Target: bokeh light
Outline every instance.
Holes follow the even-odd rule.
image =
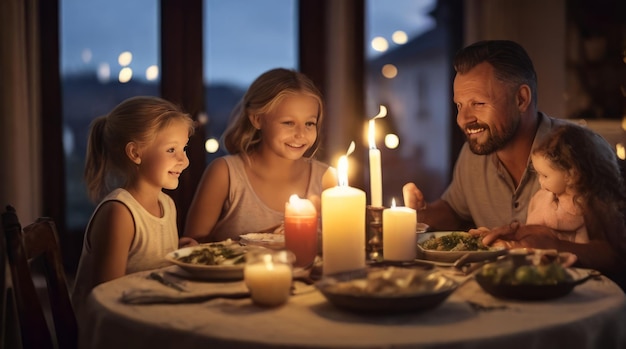
[[[111,71],[110,67],[108,63],[102,63],[98,66],[97,73],[97,78],[100,83],[105,83],[109,81],[111,77]]]
[[[123,51],[118,57],[118,64],[119,62],[120,66],[125,67],[129,65],[132,61],[133,57],[132,58],[132,53],[128,51]]]
[[[374,38],[373,38],[371,42],[371,45],[373,49],[379,52],[386,52],[389,47],[388,41],[384,38],[379,36]]]
[[[205,145],[205,149],[207,152],[212,154],[217,152],[219,149],[219,143],[217,139],[213,138],[210,138],[206,140]]]
[[[153,81],[158,79],[159,75],[159,67],[156,65],[150,65],[146,70],[146,79],[149,81]]]
[[[388,149],[396,149],[399,145],[399,137],[395,134],[387,134],[384,139],[385,145]]]
[[[381,72],[384,77],[390,79],[394,78],[397,76],[398,72],[397,67],[392,64],[387,64],[383,66]]]
[[[404,31],[398,30],[399,31],[395,31],[392,35],[392,41],[396,44],[400,45],[404,44],[408,42],[408,37],[406,33]]]
[[[133,73],[131,68],[127,67],[120,69],[120,71],[118,77],[118,79],[120,83],[125,83],[129,82],[132,78]]]

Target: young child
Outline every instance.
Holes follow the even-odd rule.
[[[285,205],[292,193],[318,201],[323,189],[336,185],[334,173],[329,166],[312,158],[318,147],[323,113],[322,95],[309,78],[296,71],[279,68],[265,72],[253,82],[233,113],[233,118],[223,136],[225,146],[230,155],[216,159],[206,168],[188,212],[185,235],[200,242],[221,241],[229,238],[238,239],[241,234],[270,230],[283,222]]]
[[[602,235],[606,228],[612,224],[622,221],[622,211],[626,200],[620,170],[615,153],[604,139],[587,128],[572,124],[566,124],[555,129],[534,149],[531,155],[533,166],[537,174],[541,188],[532,198],[529,206],[526,224],[534,224],[546,226],[554,230],[560,239],[578,243],[587,243],[592,239],[604,239]]]
[[[189,115],[168,101],[155,97],[135,97],[123,101],[108,114],[95,119],[91,126],[86,156],[85,177],[89,195],[96,202],[100,202],[88,223],[72,296],[72,300],[78,317],[84,301],[92,288],[101,283],[135,272],[161,267],[167,265],[164,258],[166,254],[178,248],[178,233],[176,223],[176,208],[174,202],[162,189],[174,189],[178,186],[180,173],[190,165],[186,153],[188,140],[193,131],[193,122]]]

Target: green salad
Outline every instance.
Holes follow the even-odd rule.
[[[223,242],[200,245],[203,247],[196,248],[189,254],[185,256],[177,256],[176,259],[182,262],[190,264],[213,265],[235,265],[245,263],[245,255],[247,251],[246,247],[238,244],[229,239]]]
[[[420,246],[426,250],[447,251],[487,251],[491,249],[482,243],[482,237],[472,235],[466,232],[453,232],[449,234],[436,237],[434,235],[429,239],[421,243]]]

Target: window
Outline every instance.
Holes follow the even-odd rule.
[[[366,0],[366,48],[367,52],[366,107],[369,116],[375,116],[381,103],[388,111],[387,117],[377,120],[377,146],[381,149],[383,166],[383,206],[390,206],[393,198],[402,203],[402,184],[414,181],[423,191],[428,201],[437,198],[444,191],[450,169],[450,163],[447,156],[450,150],[450,123],[447,117],[450,112],[450,81],[441,78],[449,75],[450,65],[444,26],[437,25],[435,17],[436,0],[406,0],[398,1]],[[399,140],[398,145],[388,140]]]
[[[204,15],[205,84],[207,93],[205,100],[207,104],[206,127],[207,162],[225,154],[225,149],[217,148],[219,139],[226,127],[231,112],[255,78],[267,70],[278,67],[297,69],[297,21],[296,0],[238,0],[234,1],[212,0],[204,0]]]
[[[108,112],[116,105],[128,97],[139,95],[159,95],[159,57],[158,42],[159,38],[158,9],[158,1],[95,0],[91,1],[69,0],[61,0],[60,5],[60,61],[63,107],[63,136],[66,170],[66,223],[69,230],[83,231],[94,208],[87,196],[83,176],[84,163],[89,126],[93,119]]]

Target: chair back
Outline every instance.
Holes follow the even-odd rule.
[[[40,218],[22,229],[13,206],[7,206],[6,210],[2,215],[2,225],[6,241],[7,253],[13,284],[22,340],[23,349],[38,348],[49,348],[72,349],[77,347],[77,325],[69,295],[66,276],[64,271],[56,227],[52,219],[46,217]],[[44,303],[40,298],[34,283],[31,267],[40,262],[46,282],[48,300]],[[51,313],[54,332],[51,331],[46,320],[46,313]],[[49,304],[49,309],[44,310],[43,304]]]

